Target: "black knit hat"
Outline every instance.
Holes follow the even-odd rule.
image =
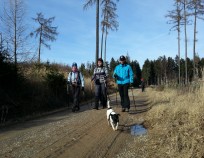
[[[120,57],[120,61],[122,61],[126,60],[125,56],[121,55]]]
[[[77,63],[75,61],[72,65],[72,67],[77,67]]]

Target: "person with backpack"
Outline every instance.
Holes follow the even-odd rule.
[[[77,63],[74,62],[72,65],[72,70],[68,75],[68,87],[70,87],[72,92],[73,100],[73,104],[74,104],[72,108],[72,110],[73,112],[81,110],[80,109],[79,103],[80,95],[80,90],[84,91],[84,78],[82,74],[78,69],[77,67]],[[68,88],[68,92],[69,94],[69,90]]]
[[[107,82],[108,72],[107,67],[106,69],[103,65],[103,59],[101,58],[100,57],[97,61],[97,66],[94,70],[94,71],[91,81],[94,81],[95,85],[95,104],[93,109],[94,109],[98,110],[99,108],[99,101],[100,101],[102,106],[104,107],[102,108],[106,108],[107,106]]]
[[[113,74],[113,78],[115,78],[117,85],[118,83],[118,88],[121,100],[122,112],[125,112],[127,108],[127,112],[129,112],[130,106],[130,102],[128,92],[128,88],[133,86],[133,81],[134,75],[131,66],[126,62],[126,58],[122,55],[121,57],[120,55],[120,64],[115,67]]]

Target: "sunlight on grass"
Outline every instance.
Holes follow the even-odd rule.
[[[134,143],[129,145],[129,149],[125,152],[117,156],[120,157],[134,157],[133,154],[137,157],[169,157],[167,158],[176,157],[182,158],[199,157],[199,158],[204,157],[204,105],[204,86],[201,81],[200,87],[195,89],[189,87],[188,90],[169,89],[165,89],[162,91],[157,91],[154,89],[147,89],[147,94],[151,102],[152,109],[145,115],[144,120],[145,120],[144,124],[148,131],[147,136],[139,137],[134,138]]]

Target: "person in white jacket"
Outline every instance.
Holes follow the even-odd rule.
[[[81,110],[80,109],[79,103],[80,97],[80,90],[84,91],[84,78],[82,74],[78,69],[77,67],[77,63],[74,62],[72,65],[72,70],[68,75],[68,87],[70,87],[72,92],[73,97],[73,101],[74,105],[73,104],[72,110],[73,112]],[[69,93],[69,90],[68,91]]]

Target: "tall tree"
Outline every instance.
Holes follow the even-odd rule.
[[[110,63],[110,71],[113,72],[115,68],[118,64],[120,62],[115,61],[115,60],[112,56]]]
[[[189,4],[190,4],[189,7],[190,10],[192,10],[192,13],[190,15],[194,16],[194,33],[193,48],[193,78],[197,78],[198,76],[198,74],[196,70],[196,67],[198,67],[198,63],[196,63],[196,44],[197,40],[196,36],[197,32],[197,19],[202,19],[202,17],[201,17],[204,13],[204,6],[202,4],[202,0],[191,0]]]
[[[150,61],[147,59],[146,59],[142,68],[142,77],[147,81],[147,85],[152,84],[150,83],[151,71],[151,61]]]
[[[39,24],[39,26],[35,31],[31,33],[31,36],[35,35],[36,38],[40,37],[39,38],[38,55],[38,63],[40,63],[41,47],[43,44],[46,48],[50,49],[50,45],[46,43],[49,41],[53,42],[54,41],[56,40],[56,36],[58,35],[57,28],[52,26],[52,22],[54,21],[55,17],[47,18],[49,19],[44,18],[44,15],[41,13],[37,13],[37,17],[32,19]]]
[[[187,33],[188,17],[189,15],[187,11],[188,6],[189,4],[189,0],[180,0],[183,6],[182,8],[183,10],[184,26],[184,30],[185,42],[185,84],[189,83],[188,82],[188,65],[187,61],[188,63],[187,57],[188,59],[188,46]]]
[[[26,37],[25,32],[26,28],[24,23],[25,13],[25,8],[24,1],[22,0],[8,0],[3,4],[5,4],[4,9],[4,16],[0,18],[3,22],[5,27],[5,38],[7,42],[8,48],[9,46],[9,51],[13,53],[14,60],[15,66],[17,66],[18,54],[23,53],[21,52],[22,50],[23,44],[25,41]]]
[[[175,1],[174,5],[176,9],[171,11],[168,11],[168,14],[165,16],[170,19],[168,22],[168,23],[173,25],[170,30],[170,31],[174,30],[172,31],[177,31],[178,37],[177,36],[178,42],[178,79],[179,85],[181,81],[180,76],[181,76],[180,63],[180,39],[181,25],[183,25],[183,18],[181,12],[182,12],[181,3],[179,0],[175,0]]]
[[[99,56],[99,0],[86,0],[86,2],[83,8],[86,10],[87,8],[94,5],[95,3],[96,5],[96,47],[95,58],[95,62],[97,65],[97,61]]]
[[[110,30],[114,31],[115,30],[117,31],[119,25],[116,19],[118,17],[116,13],[117,9],[116,4],[113,0],[103,0],[102,3],[103,6],[102,11],[102,15],[104,18],[101,23],[102,27],[101,48],[101,56],[102,58],[103,50],[103,36],[105,32],[105,41],[104,48],[105,46],[104,53],[104,61],[106,61],[106,53],[107,39],[108,31]],[[120,0],[116,0],[117,2]]]

